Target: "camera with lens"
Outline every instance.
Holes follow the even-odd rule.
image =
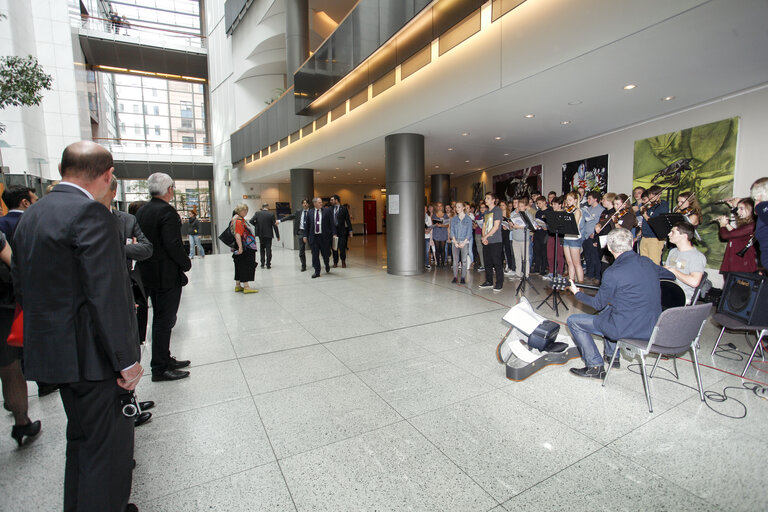
[[[135,394],[132,390],[130,392],[120,395],[121,409],[124,416],[132,418],[136,416],[139,410]]]

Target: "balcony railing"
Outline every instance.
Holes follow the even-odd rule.
[[[106,138],[94,137],[94,141],[110,150],[113,154],[117,153],[122,155],[129,154],[136,154],[143,155],[147,157],[156,156],[158,160],[166,160],[169,156],[175,158],[182,157],[211,156],[211,143],[150,140],[140,139],[126,139]]]
[[[206,36],[199,34],[195,34],[188,32],[161,28],[149,25],[119,20],[113,20],[85,15],[71,17],[73,23],[84,29],[94,31],[121,41],[134,41],[139,44],[145,44],[159,46],[183,46],[195,48],[206,48]]]

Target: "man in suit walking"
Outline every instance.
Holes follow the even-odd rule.
[[[154,249],[151,257],[137,264],[146,291],[153,303],[152,348],[151,368],[153,381],[166,381],[182,379],[189,376],[189,372],[180,370],[191,363],[187,360],[176,360],[170,353],[170,340],[181,298],[182,288],[188,281],[185,274],[191,267],[191,261],[186,252],[182,241],[180,216],[170,203],[174,193],[173,179],[165,173],[153,173],[147,180],[151,201],[137,211],[136,216],[141,229],[152,244]]]
[[[346,253],[348,237],[353,236],[351,221],[347,208],[341,204],[339,196],[334,193],[330,200],[333,213],[334,223],[338,237],[337,247],[333,252],[333,268],[337,267],[339,259],[341,259],[342,268],[346,268]]]
[[[309,216],[310,203],[308,198],[302,199],[302,209],[296,211],[293,216],[294,218],[294,235],[298,237],[299,258],[300,258],[302,272],[306,271],[306,257],[305,253],[306,245],[305,243],[307,230],[307,220]]]
[[[64,150],[60,167],[62,182],[23,215],[15,232],[12,271],[17,299],[24,309],[24,358],[26,379],[59,384],[61,397],[68,420],[63,510],[119,512],[138,509],[128,502],[131,487],[134,438],[134,420],[122,414],[121,402],[127,392],[134,389],[143,372],[138,351],[136,320],[123,248],[112,215],[98,201],[108,192],[113,171],[112,157],[107,150],[90,141],[73,143]]]
[[[322,206],[322,199],[316,196],[313,200],[314,207],[309,213],[309,220],[307,226],[307,231],[304,237],[304,242],[309,244],[312,252],[312,263],[314,270],[313,278],[320,277],[321,266],[320,263],[320,254],[322,253],[323,259],[327,273],[330,272],[330,265],[329,261],[332,238],[336,236],[336,230],[330,210]]]
[[[255,235],[259,237],[260,245],[260,258],[262,268],[271,269],[272,251],[271,246],[272,244],[273,232],[278,241],[280,240],[276,219],[274,214],[268,210],[268,204],[264,203],[261,210],[256,212],[250,220],[250,222],[255,228]]]

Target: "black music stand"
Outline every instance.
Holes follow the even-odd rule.
[[[520,212],[519,217],[523,220],[524,226],[524,233],[526,245],[523,252],[522,265],[522,273],[523,275],[515,293],[516,296],[521,293],[525,293],[526,284],[529,284],[532,289],[538,294],[538,291],[530,280],[528,269],[527,256],[531,243],[529,238],[529,234],[531,231],[535,231],[535,227],[528,216],[525,212]]]
[[[560,295],[560,290],[567,286],[565,279],[557,274],[557,265],[558,239],[560,235],[578,235],[579,231],[573,214],[563,211],[547,211],[545,215],[548,231],[555,235],[555,246],[552,290],[546,298],[538,305],[536,310],[542,307],[552,297],[552,303],[550,306],[559,317],[558,304],[560,302],[567,311],[569,309]]]
[[[674,225],[680,222],[689,223],[684,215],[677,213],[669,213],[665,214],[662,214],[658,216],[650,218],[647,222],[656,235],[659,240],[663,240],[667,238]]]

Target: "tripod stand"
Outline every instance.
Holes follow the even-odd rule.
[[[538,309],[545,304],[550,306],[559,317],[558,304],[560,303],[567,310],[569,309],[560,295],[560,291],[567,287],[567,280],[562,276],[558,276],[558,269],[557,260],[559,237],[561,235],[573,235],[578,234],[578,226],[576,225],[574,216],[570,213],[562,211],[553,211],[545,213],[548,230],[554,234],[555,238],[553,279],[552,284],[552,290],[549,294],[537,307]],[[551,306],[548,302],[550,298],[553,300]]]
[[[538,294],[538,291],[530,280],[528,269],[527,257],[530,246],[529,232],[535,228],[528,217],[526,213],[521,213],[520,216],[524,223],[524,238],[525,244],[523,249],[522,266],[522,277],[514,295],[525,293],[526,284],[529,284],[532,289]]]

